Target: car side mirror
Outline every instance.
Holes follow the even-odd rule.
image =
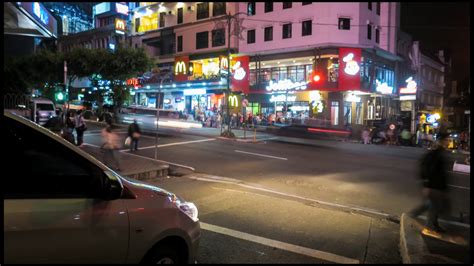
[[[124,189],[122,184],[117,176],[113,173],[109,171],[105,171],[102,177],[102,185],[101,198],[105,200],[113,200],[121,198]]]

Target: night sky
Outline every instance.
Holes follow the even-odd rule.
[[[414,40],[419,40],[422,48],[436,52],[437,50],[446,49],[451,52],[453,60],[453,78],[462,81],[469,78],[470,66],[470,6],[469,2],[432,2],[434,3],[425,2],[421,3],[417,2],[401,2],[401,29],[412,35]]]

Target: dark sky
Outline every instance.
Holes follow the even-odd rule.
[[[420,40],[420,46],[428,50],[434,51],[445,49],[452,54],[453,62],[453,74],[454,78],[460,81],[464,80],[469,77],[470,67],[470,2],[465,2],[402,2],[401,5],[401,29],[412,35],[414,40]]]

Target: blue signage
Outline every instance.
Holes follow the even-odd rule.
[[[34,2],[33,5],[33,11],[36,16],[45,24],[48,25],[49,21],[49,16],[47,12],[38,2]]]

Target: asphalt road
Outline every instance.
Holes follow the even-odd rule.
[[[158,156],[162,160],[195,168],[195,172],[183,171],[187,175],[153,181],[157,185],[173,192],[194,203],[198,206],[203,234],[197,263],[325,263],[329,262],[346,263],[401,263],[398,252],[399,224],[382,219],[383,213],[398,216],[416,206],[421,200],[420,190],[421,186],[417,177],[417,160],[421,155],[420,150],[408,148],[382,147],[345,143],[349,146],[325,142],[317,146],[270,141],[255,144],[189,135],[160,134]],[[470,180],[468,175],[453,174],[450,181],[454,215],[460,211],[469,213],[470,195]],[[154,158],[155,137],[143,136],[136,154]],[[85,136],[85,142],[95,145],[101,145],[99,130],[92,125]],[[125,129],[119,129],[120,135],[125,139]]]

